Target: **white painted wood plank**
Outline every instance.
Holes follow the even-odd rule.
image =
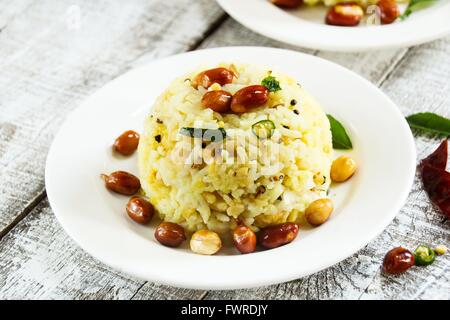
[[[199,300],[203,299],[207,292],[199,290],[191,290],[178,288],[169,286],[165,286],[147,282],[133,295],[132,300],[156,300],[160,299],[169,300],[178,300],[182,299],[186,300]]]
[[[31,5],[33,1],[34,0],[17,0],[13,2],[9,1],[4,3],[2,3],[2,9],[0,12],[0,33],[2,32],[11,20],[16,18],[18,14],[20,14],[25,11],[25,9]]]
[[[97,261],[78,247],[61,228],[49,206],[47,199],[38,206],[15,228],[0,242],[0,299],[131,299],[144,282],[114,270]],[[159,286],[149,286],[147,290],[147,297],[166,299],[175,297],[180,298],[192,298],[199,297],[202,292]]]
[[[68,237],[58,224],[46,201],[44,201],[21,223],[0,242],[0,250],[2,258],[0,260],[0,299],[42,299],[95,298],[116,299],[131,297],[142,283],[114,271],[98,263],[87,254],[78,248]]]
[[[231,18],[229,18],[207,38],[202,42],[199,48],[208,48],[230,46],[260,46],[290,49],[293,50],[312,54],[317,51],[288,45],[268,38],[267,38],[252,31],[247,29]]]
[[[408,50],[406,47],[401,49],[395,49],[361,53],[346,53],[324,52],[321,51],[316,53],[316,56],[335,62],[361,75],[376,85],[380,85],[390,73],[397,64],[404,56]]]

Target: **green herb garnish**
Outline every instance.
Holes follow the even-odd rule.
[[[352,149],[352,143],[345,129],[341,123],[332,116],[328,114],[327,115],[330,123],[330,127],[332,135],[332,141],[334,150],[335,149],[343,149],[345,150]]]
[[[404,12],[400,17],[401,20],[403,20],[410,16],[412,13],[428,7],[434,4],[438,0],[411,0],[408,5]]]
[[[182,127],[179,132],[180,134],[193,138],[199,138],[203,140],[204,141],[210,141],[212,142],[224,140],[226,137],[226,133],[225,129],[221,128],[217,129],[208,129],[200,128],[186,127]]]
[[[273,135],[275,128],[275,124],[270,120],[262,120],[258,122],[257,122],[252,125],[252,131],[258,138],[259,139],[265,139],[269,138]]]
[[[268,76],[262,80],[261,85],[266,87],[269,91],[270,92],[274,92],[278,91],[282,89],[280,86],[279,81],[274,77],[270,75]]]
[[[430,112],[426,112],[422,113],[419,113],[408,116],[406,119],[408,123],[411,128],[418,129],[425,132],[428,132],[448,137],[450,136],[450,119],[441,116]]]

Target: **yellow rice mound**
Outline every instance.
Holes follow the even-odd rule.
[[[205,228],[221,233],[229,232],[241,221],[256,231],[260,228],[285,222],[300,222],[307,206],[316,199],[326,197],[330,182],[330,168],[332,160],[332,145],[329,121],[319,105],[294,79],[268,67],[236,64],[232,65],[238,76],[231,84],[224,85],[214,84],[208,89],[192,87],[190,80],[203,70],[219,67],[231,68],[229,63],[210,65],[196,70],[175,80],[156,101],[145,123],[138,150],[140,179],[144,192],[156,209],[161,219],[179,224],[191,232]],[[278,80],[282,89],[276,92],[271,92],[265,105],[242,114],[220,114],[200,104],[206,90],[225,90],[233,94],[243,87],[258,84],[270,74]],[[192,149],[208,160],[207,149],[201,138],[193,138],[179,133],[182,127],[225,129],[227,136],[225,142],[217,142],[220,150],[215,155],[214,161],[205,161],[200,164],[193,164]],[[252,131],[252,125],[258,121],[269,119],[276,125],[271,139],[259,140]],[[262,144],[265,151],[255,157]]]

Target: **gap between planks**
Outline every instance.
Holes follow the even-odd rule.
[[[46,191],[44,187],[38,194],[35,198],[30,201],[20,214],[18,214],[14,220],[2,230],[0,232],[0,241],[18,224],[25,218],[29,215],[28,214],[46,198]]]
[[[215,31],[220,29],[220,28],[229,18],[228,14],[224,12],[215,22],[211,24],[211,25],[205,32],[202,38],[199,38],[191,47],[186,50],[186,52],[191,51],[193,51],[200,47],[204,41],[210,37]]]
[[[392,64],[380,78],[376,83],[375,83],[377,87],[381,88],[383,85],[389,78],[397,69],[405,59],[410,51],[411,48],[409,47],[398,56]]]

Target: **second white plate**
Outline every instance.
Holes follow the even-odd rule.
[[[47,159],[46,172],[46,188],[51,207],[64,229],[82,248],[101,261],[117,269],[146,280],[181,287],[204,289],[229,289],[261,286],[295,279],[322,270],[350,256],[381,232],[399,211],[409,192],[415,172],[415,155],[414,142],[409,127],[398,109],[381,91],[358,75],[338,65],[316,57],[287,50],[249,47],[232,47],[197,51],[170,57],[135,69],[108,84],[93,95],[69,117],[55,138]],[[274,67],[294,77],[319,100],[326,111],[342,121],[352,138],[355,149],[350,152],[360,166],[357,174],[348,182],[332,188],[330,195],[335,203],[335,211],[327,223],[315,229],[302,229],[294,242],[276,249],[245,255],[233,254],[233,249],[223,250],[216,256],[202,256],[192,253],[186,248],[173,249],[162,246],[154,238],[154,225],[142,226],[132,222],[125,213],[126,197],[112,194],[106,190],[98,174],[121,169],[137,174],[137,157],[119,158],[112,153],[111,145],[115,137],[127,129],[141,130],[144,118],[156,98],[173,79],[203,64],[218,63],[223,61],[261,64]]]
[[[326,8],[320,7],[304,7],[294,10],[287,10],[279,8],[267,0],[217,0],[224,10],[240,23],[252,30],[266,36],[286,43],[314,49],[338,51],[364,51],[409,46],[427,42],[444,36],[450,33],[450,0],[441,0],[430,7],[414,13],[406,20],[387,25],[376,26],[344,27],[332,26],[324,24]]]

